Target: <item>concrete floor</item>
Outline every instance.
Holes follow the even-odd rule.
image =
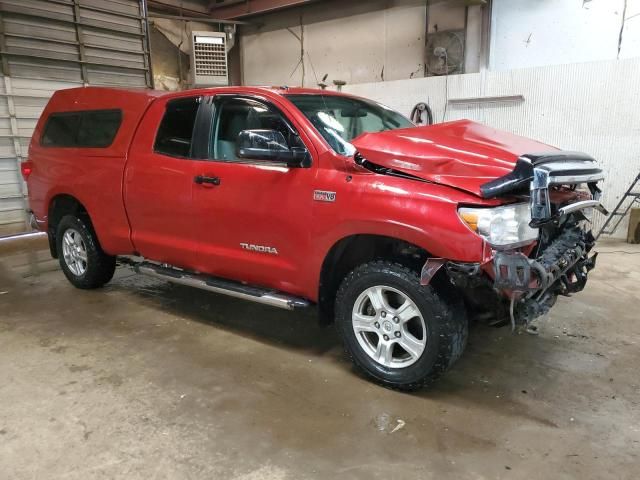
[[[317,327],[314,313],[290,313],[137,277],[123,269],[104,291],[75,291],[49,263],[40,264],[45,273],[24,278],[19,256],[5,257],[0,272],[0,479],[267,479],[500,479],[637,479],[640,471],[640,288],[640,246],[604,243],[599,264],[586,291],[570,299],[562,299],[542,326],[540,336],[512,335],[508,329],[473,327],[467,352],[456,366],[433,390],[409,395],[382,389],[358,377],[344,358],[333,329]]]

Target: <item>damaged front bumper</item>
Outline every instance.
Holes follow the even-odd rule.
[[[597,254],[591,254],[595,242],[594,235],[584,227],[589,223],[585,210],[594,209],[606,215],[607,211],[600,202],[601,192],[597,184],[604,178],[604,174],[592,157],[578,152],[553,151],[544,153],[523,155],[519,158],[513,171],[481,186],[481,195],[485,198],[494,198],[509,195],[529,195],[531,221],[528,226],[539,230],[538,242],[533,249],[492,249],[489,257],[485,257],[482,264],[460,264],[452,262],[443,263],[449,273],[449,279],[467,295],[475,296],[475,306],[486,302],[486,292],[495,292],[495,303],[500,308],[508,303],[508,317],[514,327],[518,324],[528,324],[536,318],[547,313],[559,295],[569,296],[584,289],[590,271],[595,267]],[[569,192],[575,192],[581,186],[587,186],[588,194],[570,193],[571,199],[563,196]],[[423,282],[428,280],[429,269],[425,268]]]
[[[545,291],[557,287],[559,294],[567,295],[581,291],[586,283],[586,273],[594,268],[597,254],[589,257],[590,252],[595,244],[595,240],[591,232],[587,232],[576,226],[562,232],[556,239],[552,241],[537,259],[532,259],[520,252],[497,252],[493,260],[494,274],[494,287],[499,290],[506,290],[518,292]]]
[[[596,265],[597,253],[591,254],[595,241],[592,233],[576,225],[565,230],[554,240],[534,260],[519,252],[498,252],[493,260],[494,289],[511,299],[510,312],[512,324],[527,324],[536,318],[547,313],[559,295],[568,296],[581,291],[585,288],[589,273]]]
[[[484,289],[496,292],[498,297],[496,304],[500,304],[507,308],[506,315],[513,325],[527,325],[537,318],[547,313],[554,304],[559,295],[568,296],[581,291],[585,288],[589,273],[596,265],[597,253],[591,253],[595,243],[592,233],[579,225],[574,225],[565,229],[541,251],[532,257],[520,251],[496,251],[491,261],[484,263],[461,263],[438,259],[429,259],[423,268],[421,281],[423,285],[429,284],[435,274],[444,266],[451,283],[466,293]],[[486,295],[482,301],[487,303]]]

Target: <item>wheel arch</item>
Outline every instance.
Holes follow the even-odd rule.
[[[53,258],[58,258],[56,240],[57,228],[60,221],[64,216],[72,214],[84,218],[91,224],[91,218],[84,204],[74,196],[66,193],[61,193],[52,197],[48,203],[47,216],[47,230],[49,242],[49,247]]]
[[[318,292],[318,304],[321,324],[333,324],[335,295],[344,277],[359,265],[376,260],[390,260],[419,271],[424,263],[431,255],[427,250],[406,240],[395,237],[376,234],[351,234],[336,241],[327,252],[321,265]]]

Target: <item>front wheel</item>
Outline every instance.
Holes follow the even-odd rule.
[[[116,261],[115,257],[108,255],[101,249],[96,235],[90,223],[86,220],[73,215],[66,215],[59,222],[56,235],[57,249],[60,265],[67,279],[76,287],[82,289],[93,289],[101,287],[112,279],[115,271]]]
[[[349,274],[342,283],[336,298],[336,323],[347,352],[353,362],[365,375],[386,386],[403,390],[415,390],[428,386],[445,372],[464,351],[469,326],[463,311],[447,301],[430,286],[421,286],[418,274],[410,269],[390,262],[377,261],[362,265]]]

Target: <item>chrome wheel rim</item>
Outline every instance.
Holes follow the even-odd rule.
[[[405,368],[417,362],[421,357],[425,350],[428,338],[428,334],[423,316],[414,302],[404,293],[397,289],[387,286],[375,286],[367,289],[360,294],[354,305],[352,313],[352,326],[358,342],[367,355],[380,364],[388,368]]]
[[[64,234],[62,241],[63,257],[66,265],[73,275],[78,276],[82,276],[86,271],[88,267],[88,262],[86,245],[79,232],[73,229],[67,229]]]

